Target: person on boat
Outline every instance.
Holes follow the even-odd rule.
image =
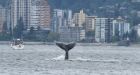
[[[20,39],[16,39],[18,40],[15,40],[15,45],[19,45],[23,43]]]

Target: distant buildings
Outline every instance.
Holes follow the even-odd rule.
[[[24,28],[27,29],[27,26],[31,23],[29,22],[30,18],[30,5],[31,7],[30,3],[31,5],[31,0],[12,0],[11,3],[11,23],[14,28],[16,26],[19,19],[22,18],[24,23]]]
[[[138,25],[133,28],[137,31],[138,38],[139,36],[140,38],[140,24],[138,24]]]
[[[64,27],[71,27],[72,23],[72,11],[70,10],[65,10],[55,9],[53,10],[53,14],[52,21],[51,28],[53,32],[60,32],[60,29]]]
[[[66,10],[54,9],[53,12],[52,25],[51,29],[52,27],[52,31],[60,34],[60,41],[66,42],[79,41],[83,39],[85,39],[85,31],[81,25],[80,27],[75,25],[74,19],[75,19],[72,14],[73,14],[71,10]],[[80,24],[82,24],[81,22]]]
[[[43,30],[50,30],[50,25],[51,19],[50,8],[46,0],[12,0],[11,3],[11,12],[10,10],[11,14],[11,23],[14,28],[16,26],[19,19],[22,18],[24,23],[24,29],[27,30],[31,28],[32,27],[36,28],[35,29],[39,28]]]
[[[30,9],[31,7],[30,11],[31,15],[30,13],[30,23],[28,27],[29,30],[31,27],[34,27],[36,30],[39,26],[40,29],[45,30],[50,30],[50,26],[51,18],[50,14],[51,16],[50,11],[50,7],[47,2],[46,0],[33,0],[31,4],[31,5]]]
[[[111,30],[112,20],[114,19],[110,18],[96,18],[95,25],[96,29],[95,27],[95,41],[98,42],[102,42],[102,43],[106,42],[110,42],[111,40]]]
[[[3,30],[3,27],[5,26],[3,26],[6,21],[6,11],[4,7],[2,6],[0,6],[0,32],[4,31]]]
[[[138,25],[137,28],[137,33],[140,38],[140,25]]]
[[[90,42],[96,42],[100,43],[111,42],[114,37],[114,36],[118,36],[121,38],[130,31],[130,23],[129,23],[121,18],[116,19],[103,17],[105,18],[93,16],[92,15],[88,16],[83,10],[81,10],[77,13],[73,13],[72,10],[66,9],[67,10],[57,9],[53,9],[51,13],[50,5],[49,7],[47,0],[11,0],[11,5],[7,8],[8,10],[3,9],[0,5],[0,10],[3,12],[0,12],[0,33],[2,30],[3,24],[6,18],[7,24],[9,29],[11,27],[12,29],[16,26],[19,19],[22,18],[24,23],[24,27],[25,31],[30,29],[32,26],[36,30],[40,29],[41,30],[51,30],[52,32],[60,34],[60,41],[66,42],[70,42],[74,41],[76,42],[80,41],[84,41],[88,40]],[[138,15],[139,17],[139,12]],[[5,15],[6,13],[6,16]]]
[[[140,17],[140,11],[138,11],[137,14],[138,17]]]
[[[130,0],[133,2],[140,2],[140,0]]]
[[[31,29],[29,28],[34,27],[36,30],[39,25],[39,15],[37,15],[38,11],[36,10],[38,10],[36,4],[36,0],[34,0],[35,1],[32,1],[31,6],[31,10],[30,14],[31,12],[30,17],[30,26],[29,24],[28,29]]]
[[[11,28],[12,21],[11,23],[12,19],[11,10],[12,12],[11,7],[11,3],[9,2],[7,2],[7,7],[4,8],[6,8],[6,12],[5,15],[6,13],[6,18],[7,28],[7,32],[10,32]],[[10,0],[10,1],[11,1],[12,0]]]
[[[99,18],[95,16],[89,16],[85,14],[83,10],[80,11],[80,13],[72,13],[72,11],[70,10],[65,10],[55,9],[53,10],[52,27],[51,26],[52,30],[52,31],[60,34],[60,41],[79,41],[86,40],[87,38],[87,42],[89,40],[93,42],[95,41],[96,42],[100,42],[104,43],[107,42],[111,42],[113,37],[116,36],[117,31],[119,35],[119,36],[123,36],[124,34],[129,33],[130,29],[130,24],[124,20],[119,18],[115,20],[116,19],[110,18]]]
[[[81,29],[80,32],[80,40],[78,41],[82,41],[86,39],[86,34],[84,29]]]
[[[62,25],[63,11],[58,9],[54,9],[52,13],[53,17],[52,16],[51,27],[51,31],[54,32],[58,32],[59,31],[59,27]]]
[[[67,42],[77,42],[85,39],[85,30],[81,29],[83,28],[77,27],[63,27],[61,28],[60,37],[60,41]]]
[[[95,26],[96,16],[87,16],[85,22],[85,28],[86,32],[90,31],[94,31],[95,30]]]
[[[81,11],[78,13],[74,13],[73,18],[73,23],[76,25],[74,26],[83,27],[85,25],[86,17],[87,16],[84,12],[83,10],[79,10]]]
[[[125,20],[120,17],[118,19],[114,20],[113,21],[113,36],[119,36],[121,38],[125,35],[123,34],[128,34],[130,31],[130,23],[126,22]]]
[[[110,18],[96,18],[95,25],[95,41],[98,42],[110,42],[114,40],[111,40],[116,38],[116,37],[120,39],[121,40],[123,40],[125,36],[125,38],[127,38],[130,32],[130,23],[126,22],[126,20],[125,20],[120,17],[116,19]]]

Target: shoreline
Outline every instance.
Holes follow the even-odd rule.
[[[118,46],[117,43],[78,43],[75,45],[80,46],[116,46],[120,47],[122,46]],[[24,42],[24,45],[55,45],[55,42]],[[6,45],[10,44],[10,41],[0,41],[0,45]],[[130,47],[133,46],[140,46],[140,44],[138,44],[134,43],[136,44],[131,44]],[[128,47],[129,47],[129,46],[128,45]]]
[[[115,43],[76,43],[77,45],[90,46],[103,46],[101,45],[105,46],[103,45],[108,46],[114,46],[118,44]],[[26,42],[25,40],[24,44],[27,45],[55,45],[55,42]],[[8,41],[0,41],[0,45],[3,44],[10,44],[12,42]]]

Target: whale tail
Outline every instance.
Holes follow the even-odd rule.
[[[56,45],[65,51],[65,60],[68,60],[69,58],[69,50],[73,49],[75,47],[76,43],[65,44],[63,43],[56,43]]]
[[[66,51],[68,51],[75,47],[76,43],[65,44],[63,43],[56,43],[57,46]]]

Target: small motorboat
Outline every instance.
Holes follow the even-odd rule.
[[[25,49],[24,48],[23,41],[20,39],[15,39],[17,40],[13,40],[11,44],[11,48],[17,50]]]

